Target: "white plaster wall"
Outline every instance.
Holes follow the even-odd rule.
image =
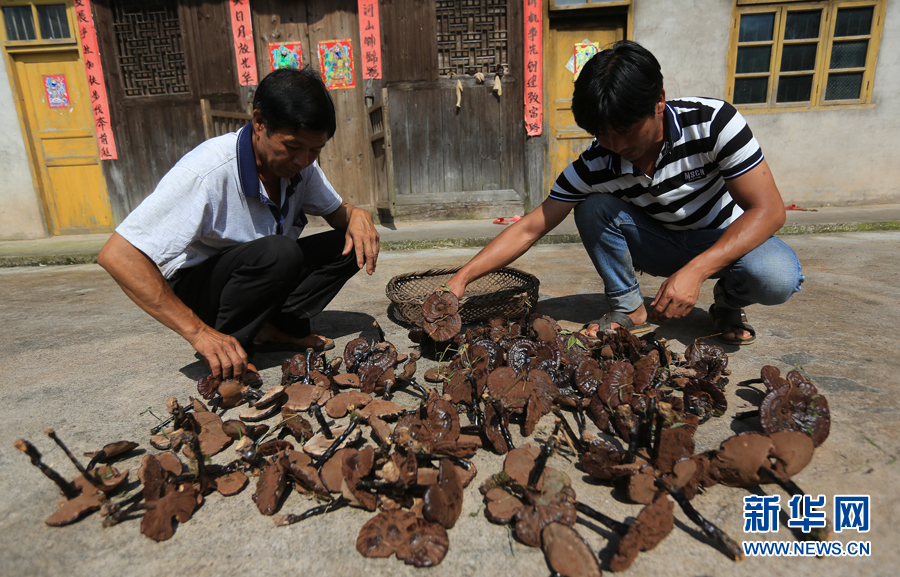
[[[36,189],[32,179],[21,127],[18,118],[4,58],[0,57],[0,176],[0,235],[0,239],[31,239],[48,236],[44,225],[42,209]]]
[[[746,115],[747,121],[761,145],[785,202],[807,206],[900,203],[900,148],[895,144],[900,128],[900,1],[890,0],[888,5],[875,74],[873,96],[876,108],[856,110],[845,109],[788,112]],[[634,39],[653,52],[662,66],[668,98],[690,95],[724,98],[727,75],[726,65],[732,5],[732,0],[634,0]]]

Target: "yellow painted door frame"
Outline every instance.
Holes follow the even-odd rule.
[[[113,222],[99,155],[81,45],[78,39],[73,0],[0,0],[3,24],[2,33],[4,56],[29,159],[33,181],[41,199],[47,231],[52,235],[103,232],[112,231]],[[47,25],[47,6],[54,19],[51,26],[41,26],[41,18]],[[6,20],[14,17],[18,26],[11,32]]]
[[[605,4],[619,9],[608,13],[597,10],[596,4],[571,5],[567,4],[556,10],[553,2],[544,2],[550,8],[545,12],[544,49],[545,116],[548,129],[544,181],[545,190],[549,191],[560,173],[590,145],[593,137],[576,125],[571,109],[574,74],[566,65],[574,55],[574,45],[585,40],[599,43],[601,47],[622,39],[631,38],[633,15],[631,2],[626,0]]]

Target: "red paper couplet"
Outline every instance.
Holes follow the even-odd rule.
[[[101,160],[110,160],[117,159],[117,150],[111,126],[106,86],[98,46],[98,42],[89,0],[75,2],[78,28],[83,50],[85,70],[88,83],[88,89],[98,142]]]
[[[542,62],[542,0],[524,0],[524,22],[525,44],[524,48],[525,86],[524,94],[525,102],[525,123],[527,135],[534,136],[542,134],[543,113],[542,98],[543,93]]]
[[[243,86],[259,84],[256,66],[255,47],[254,47],[249,0],[229,0],[235,53],[239,80],[239,84]]]
[[[363,79],[378,78],[382,77],[380,26],[378,4],[377,0],[358,0],[359,23],[362,54]]]

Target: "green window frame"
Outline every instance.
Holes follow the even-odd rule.
[[[885,0],[833,0],[813,2],[794,1],[736,0],[729,52],[726,99],[742,110],[767,112],[872,105],[872,87],[886,4]]]

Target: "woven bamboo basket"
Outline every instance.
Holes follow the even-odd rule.
[[[518,319],[531,312],[538,301],[539,281],[535,276],[513,268],[502,268],[467,285],[465,297],[460,300],[459,313],[463,323],[477,322],[497,317],[509,319]],[[390,280],[386,288],[386,294],[393,304],[402,321],[410,325],[421,326],[423,319],[423,305],[428,296],[454,275],[461,267],[433,269],[399,275]]]

